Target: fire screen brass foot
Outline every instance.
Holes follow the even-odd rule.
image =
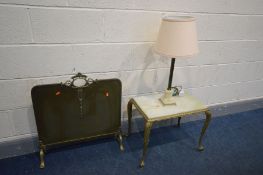
[[[44,151],[41,147],[40,150],[40,167],[41,169],[45,168],[44,155]]]
[[[39,151],[40,161],[40,167],[41,169],[45,168],[45,162],[44,158],[45,154],[45,145],[43,145],[42,141],[39,141],[40,153]]]
[[[206,130],[211,120],[211,118],[212,116],[210,111],[206,111],[205,114],[206,115],[206,119],[203,126],[199,140],[198,145],[198,151],[202,151],[204,150],[204,146],[202,144],[202,140],[204,136]]]
[[[204,146],[203,145],[199,145],[198,147],[198,151],[203,151],[204,150]]]
[[[140,166],[141,168],[144,167],[144,160],[146,156],[147,148],[148,148],[149,138],[151,130],[153,123],[154,122],[145,121],[144,136],[144,141],[143,154],[141,159]]]
[[[121,132],[119,132],[116,137],[117,141],[118,141],[119,145],[121,151],[125,151],[124,150],[123,140]]]
[[[142,168],[143,168],[145,164],[144,165],[144,160],[141,160],[139,167]]]

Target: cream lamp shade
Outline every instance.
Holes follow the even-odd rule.
[[[164,105],[176,104],[176,99],[174,96],[174,91],[172,86],[173,74],[174,70],[175,58],[182,58],[189,57],[198,53],[198,49],[196,29],[196,21],[194,17],[186,16],[167,16],[162,19],[162,21],[156,43],[154,48],[156,52],[167,57],[171,58],[171,62],[169,78],[168,85],[167,89],[164,94],[160,99]]]
[[[186,57],[194,55],[198,53],[197,35],[196,32],[196,21],[194,17],[186,16],[167,16],[162,19],[162,22],[160,28],[159,33],[154,49],[156,52],[160,54],[171,58],[175,58]]]

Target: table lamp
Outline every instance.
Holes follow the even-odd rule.
[[[163,18],[160,28],[158,37],[154,47],[154,49],[158,54],[163,55],[171,59],[170,72],[167,90],[166,90],[164,94],[160,99],[163,104],[175,104],[176,100],[173,95],[174,91],[172,89],[172,84],[173,74],[174,70],[175,58],[185,58],[189,57],[198,53],[198,49],[196,29],[195,18],[188,16],[168,16]]]

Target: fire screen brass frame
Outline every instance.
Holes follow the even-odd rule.
[[[121,129],[117,130],[117,131],[112,133],[108,133],[103,135],[97,135],[90,137],[84,138],[80,138],[73,140],[61,142],[56,142],[58,143],[44,145],[42,141],[40,139],[39,142],[39,152],[40,166],[38,166],[42,169],[45,168],[45,160],[44,158],[47,151],[47,147],[50,148],[55,147],[59,145],[65,145],[76,142],[85,141],[89,141],[98,138],[111,137],[111,136],[115,137],[116,141],[118,142],[120,151],[124,152],[124,147],[122,134]]]
[[[142,157],[140,161],[140,168],[144,167],[145,163],[146,154],[148,146],[151,129],[154,123],[159,121],[166,120],[174,118],[178,118],[177,126],[180,126],[180,122],[181,118],[187,115],[202,113],[204,112],[206,117],[199,139],[198,144],[198,151],[203,151],[204,149],[202,142],[205,132],[211,120],[212,115],[208,108],[201,103],[200,101],[189,95],[187,95],[184,97],[177,97],[179,102],[179,107],[177,105],[163,106],[158,101],[159,96],[154,95],[154,96],[137,97],[130,99],[127,106],[128,116],[128,132],[127,136],[129,136],[131,132],[132,124],[131,119],[132,121],[132,107],[134,106],[139,112],[143,116],[145,124],[144,125],[144,143]],[[192,104],[192,106],[190,105],[184,109],[180,110],[173,110],[176,111],[172,114],[173,108],[179,108],[181,103],[181,106],[188,102]],[[167,112],[162,115],[157,113],[162,110],[168,108]]]
[[[31,93],[39,140],[39,146],[40,168],[45,168],[45,162],[44,160],[45,154],[48,149],[64,145],[106,137],[115,137],[119,145],[120,151],[124,150],[121,128],[121,81],[117,79],[93,80],[82,74],[78,73],[65,83],[58,84],[40,85],[33,87]]]

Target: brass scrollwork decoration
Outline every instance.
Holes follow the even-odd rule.
[[[86,87],[95,82],[97,81],[90,78],[87,78],[87,76],[83,74],[79,73],[78,72],[75,76],[71,77],[71,80],[68,80],[64,83],[62,83],[66,86],[74,88],[82,88]]]
[[[87,87],[93,83],[97,81],[90,78],[87,79],[87,76],[80,73],[77,73],[75,76],[71,77],[71,80],[67,80],[63,85],[73,88],[76,88],[77,90],[78,98],[79,102],[80,114],[80,118],[83,118],[84,114],[83,107],[83,98],[84,100],[83,88]]]

